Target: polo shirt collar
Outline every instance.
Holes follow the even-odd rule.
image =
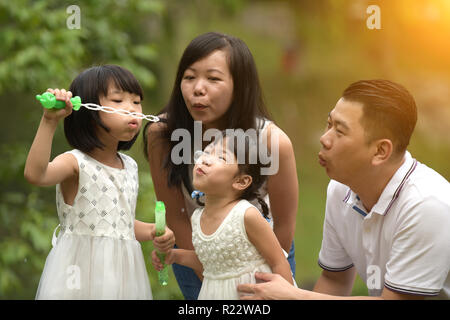
[[[412,173],[415,169],[417,165],[417,160],[413,158],[407,150],[404,157],[405,161],[397,170],[391,179],[386,186],[377,202],[374,206],[371,211],[381,215],[386,215],[389,211],[395,201],[398,197],[404,185]],[[342,200],[353,207],[355,207],[357,203],[360,203],[360,200],[357,194],[355,193],[349,188],[345,198]]]

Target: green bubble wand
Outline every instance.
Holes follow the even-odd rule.
[[[156,201],[155,214],[156,236],[160,236],[164,235],[165,231],[166,222],[165,213],[166,215],[164,202],[160,201]],[[166,254],[161,252],[157,251],[157,255],[160,260],[164,266],[162,270],[158,272],[158,277],[160,285],[165,286],[168,284],[168,266],[164,264]]]
[[[70,99],[73,106],[73,110],[78,111],[81,106],[91,110],[97,110],[109,113],[114,113],[133,117],[139,119],[144,119],[153,122],[159,122],[159,117],[152,115],[145,115],[141,113],[135,112],[131,112],[126,110],[111,108],[113,107],[102,106],[92,103],[82,103],[80,96],[76,96]],[[46,92],[40,95],[36,95],[36,99],[40,102],[43,107],[47,109],[56,109],[54,110],[62,109],[66,107],[65,101],[57,100],[53,93]]]

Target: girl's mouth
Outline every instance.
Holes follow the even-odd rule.
[[[197,174],[201,175],[205,175],[206,174],[201,168],[197,168],[196,171]]]
[[[133,120],[129,122],[128,125],[130,128],[135,129],[138,127],[138,122],[134,120]]]

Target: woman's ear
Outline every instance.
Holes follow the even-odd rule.
[[[242,174],[236,178],[235,179],[232,185],[234,189],[239,190],[237,191],[242,191],[246,189],[250,186],[252,182],[252,178],[251,176],[246,174]]]
[[[374,142],[375,152],[373,156],[372,163],[374,165],[378,165],[387,161],[391,158],[393,151],[393,144],[391,140],[389,139],[381,139]]]

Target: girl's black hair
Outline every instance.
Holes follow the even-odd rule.
[[[227,128],[234,129],[240,128],[244,130],[251,128],[257,129],[258,124],[256,120],[260,118],[272,119],[267,110],[263,100],[261,88],[254,59],[246,44],[239,38],[215,32],[210,32],[201,35],[192,40],[185,50],[179,63],[173,88],[169,102],[158,114],[166,114],[166,119],[161,120],[167,124],[159,137],[164,145],[168,146],[169,151],[161,163],[167,174],[168,187],[179,186],[183,183],[190,194],[193,190],[189,175],[189,164],[184,163],[177,165],[172,162],[170,156],[172,148],[176,145],[177,141],[171,141],[172,132],[179,128],[187,129],[193,138],[194,134],[194,121],[187,108],[181,92],[181,83],[185,70],[194,63],[217,50],[224,50],[227,54],[229,68],[233,81],[233,97],[230,107],[224,116],[226,120]],[[143,129],[144,141],[144,153],[148,158],[147,135],[149,123]]]
[[[264,217],[268,219],[269,210],[268,206],[259,191],[262,186],[268,179],[268,175],[261,174],[263,168],[268,168],[271,163],[264,164],[261,162],[260,153],[260,140],[257,135],[254,137],[245,133],[241,130],[237,130],[229,134],[225,130],[221,131],[222,135],[214,140],[214,144],[222,142],[226,139],[226,147],[233,153],[238,165],[238,174],[243,174],[251,176],[252,182],[247,189],[245,189],[239,198],[244,199],[249,201],[257,199],[261,207]],[[204,207],[204,204],[197,197],[196,200],[197,204]],[[238,156],[238,152],[243,152],[244,157]],[[265,151],[268,149],[264,148],[262,149]]]
[[[89,68],[78,75],[73,81],[70,86],[70,90],[74,96],[80,96],[82,103],[93,103],[100,105],[99,96],[107,96],[109,84],[114,84],[117,88],[127,92],[139,95],[142,102],[143,96],[142,89],[137,80],[131,72],[124,68],[116,65],[103,65]],[[104,146],[98,138],[96,132],[96,127],[99,126],[108,131],[110,130],[101,122],[98,111],[85,108],[80,108],[78,111],[74,111],[64,119],[64,130],[67,141],[71,146],[84,152],[88,152],[96,148],[102,149]],[[117,150],[129,150],[139,135],[139,131],[130,141],[119,141]]]

